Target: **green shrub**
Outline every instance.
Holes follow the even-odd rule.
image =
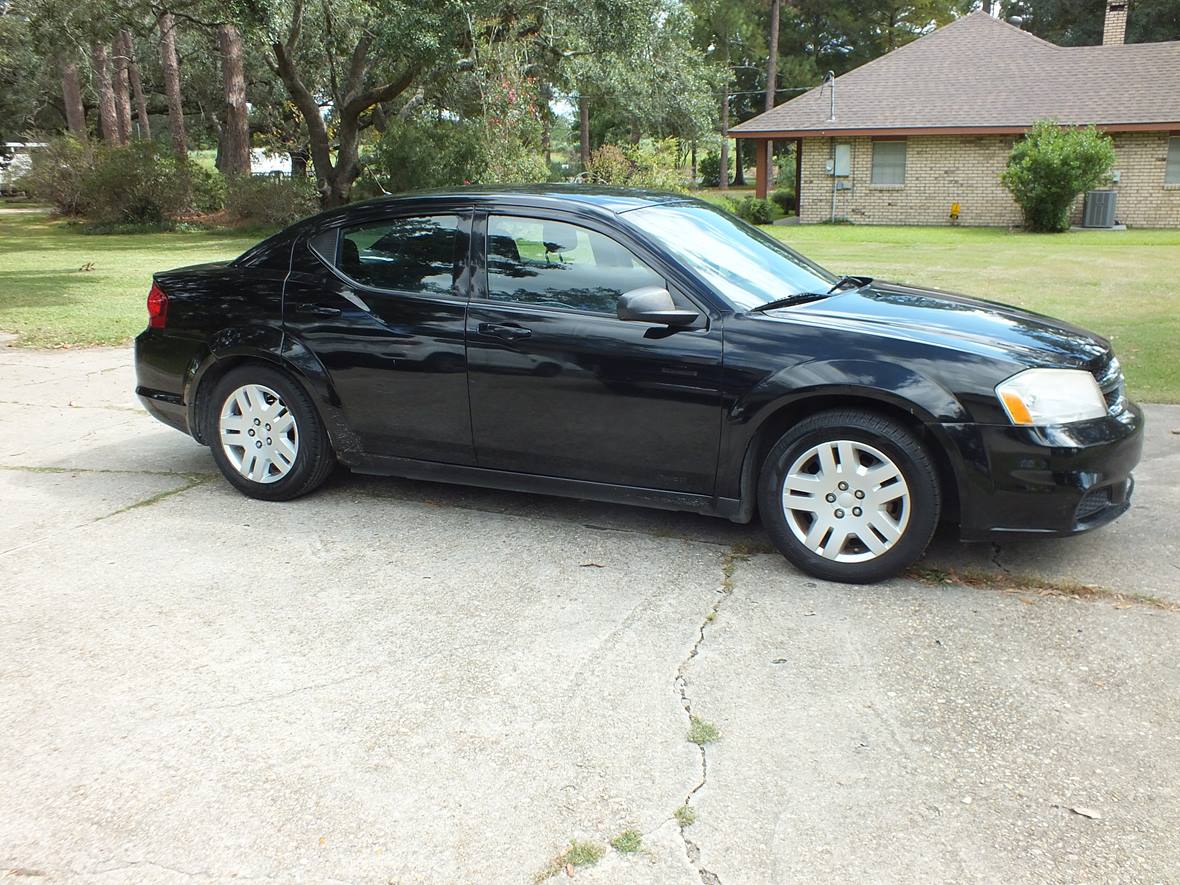
[[[189,162],[187,172],[188,203],[191,209],[199,213],[214,213],[224,208],[227,194],[227,180],[217,172],[193,162]]]
[[[411,190],[458,185],[479,179],[484,165],[478,129],[471,123],[460,121],[417,119],[391,121],[366,160],[366,173],[375,178],[386,191],[393,193]]]
[[[225,206],[230,218],[252,225],[264,227],[282,227],[317,212],[320,206],[319,193],[310,179],[278,176],[241,176],[228,180]]]
[[[751,224],[760,225],[770,224],[775,219],[775,206],[768,200],[748,195],[736,204],[735,213],[741,218]]]
[[[1082,129],[1062,127],[1051,121],[1040,121],[1013,147],[1001,179],[1023,211],[1026,227],[1031,231],[1058,232],[1069,229],[1069,209],[1078,195],[1099,185],[1106,179],[1115,160],[1112,140],[1092,126]]]
[[[605,144],[592,152],[587,170],[589,179],[596,183],[616,186],[671,191],[682,191],[687,188],[678,161],[679,148],[675,138],[658,140],[646,139],[637,144],[624,147],[612,144]]]
[[[50,141],[43,147],[30,153],[31,166],[28,172],[22,177],[21,184],[34,198],[50,204],[60,214],[69,216],[80,215],[84,209],[83,197],[86,178],[93,168],[95,160],[95,150],[88,142],[71,136],[63,136]]]
[[[52,141],[32,154],[32,167],[24,180],[25,186],[38,198],[51,203],[60,214],[86,217],[93,231],[151,228],[192,212],[212,212],[221,209],[225,188],[219,176],[192,163],[183,163],[151,142],[137,141],[125,146],[96,146],[69,135]]]
[[[769,198],[781,211],[785,215],[793,213],[796,207],[794,191],[786,189],[777,189],[770,193]]]
[[[698,161],[698,172],[701,187],[718,187],[721,182],[721,173],[720,156],[716,153],[707,153]]]
[[[137,141],[128,145],[98,148],[93,166],[84,177],[82,192],[82,212],[89,219],[100,224],[121,224],[146,225],[159,224],[191,210],[191,179],[193,170],[182,164],[170,153],[160,150],[152,142]]]

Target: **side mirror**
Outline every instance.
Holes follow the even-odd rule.
[[[617,305],[617,315],[620,320],[654,323],[677,327],[691,325],[699,316],[699,312],[677,308],[669,292],[664,288],[652,286],[635,289],[620,296]]]

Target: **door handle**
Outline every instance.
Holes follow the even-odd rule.
[[[337,308],[306,303],[297,304],[295,309],[298,314],[319,317],[335,317],[340,316],[341,310]]]
[[[481,334],[509,341],[527,338],[532,335],[532,330],[516,324],[479,323],[478,329]]]

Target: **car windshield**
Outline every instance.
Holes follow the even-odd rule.
[[[750,310],[764,304],[804,293],[825,293],[838,278],[765,233],[727,213],[707,205],[686,203],[652,206],[626,212],[626,218],[652,237],[712,285],[737,309]]]

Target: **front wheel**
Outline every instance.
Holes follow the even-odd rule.
[[[336,464],[328,436],[312,402],[304,390],[282,371],[261,365],[249,365],[229,371],[214,387],[205,434],[218,467],[229,482],[248,496],[271,501],[288,500],[310,492],[323,483]]]
[[[937,471],[922,443],[907,428],[892,420],[861,410],[833,410],[808,417],[793,427],[773,447],[764,462],[759,484],[759,505],[762,521],[779,551],[800,569],[823,579],[849,583],[870,583],[895,575],[921,557],[937,525],[941,503]]]

